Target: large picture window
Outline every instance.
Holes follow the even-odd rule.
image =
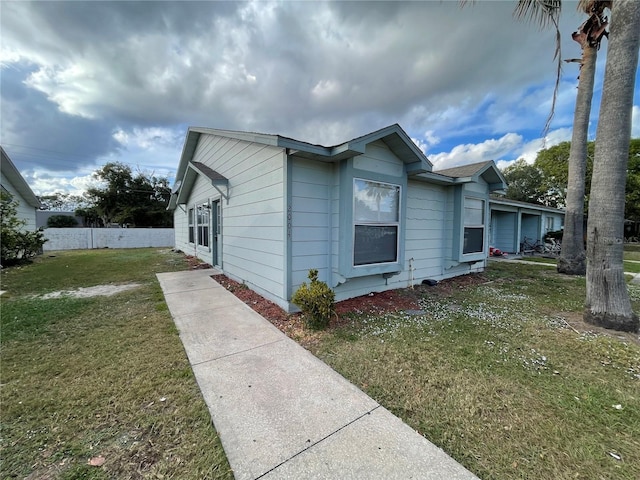
[[[482,253],[484,249],[484,232],[485,226],[484,222],[485,216],[485,206],[483,200],[467,197],[466,196],[464,206],[464,233],[463,254]]]
[[[197,218],[198,240],[198,245],[209,247],[209,226],[210,210],[207,205],[197,207]]]
[[[354,226],[353,265],[356,266],[397,262],[400,224],[400,210],[401,186],[355,178],[354,182],[353,215]]]

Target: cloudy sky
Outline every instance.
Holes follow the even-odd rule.
[[[153,2],[114,1],[32,2],[3,0],[0,4],[1,144],[38,195],[59,191],[78,193],[85,187],[93,171],[110,161],[120,161],[145,172],[173,178],[188,125],[278,134],[313,143],[333,145],[398,122],[439,169],[490,159],[502,166],[522,156],[532,162],[542,145],[540,135],[550,108],[555,73],[553,32],[513,19],[514,1],[477,1],[462,9],[457,1],[387,2],[195,2],[175,1]],[[547,138],[547,146],[570,139],[578,73],[576,63],[564,65],[555,117]],[[587,18],[576,12],[575,3],[565,1],[561,21],[563,59],[580,57],[580,48],[569,36]],[[606,55],[606,39],[599,55],[590,137],[594,138]],[[636,83],[633,136],[640,137],[640,89]]]

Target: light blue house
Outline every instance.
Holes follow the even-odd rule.
[[[549,232],[562,230],[564,226],[564,210],[503,198],[492,195],[490,199],[490,226],[489,237],[490,245],[504,252],[513,253],[520,253],[522,249],[522,244],[526,238],[534,242],[543,240],[545,235]]]
[[[214,265],[231,278],[240,281],[285,309],[291,310],[290,297],[307,277],[309,269],[318,269],[320,280],[326,281],[334,289],[337,301],[373,292],[405,287],[429,279],[437,280],[483,270],[486,266],[489,241],[489,194],[505,190],[505,179],[492,161],[436,172],[428,159],[399,126],[395,124],[335,146],[315,145],[277,135],[189,127],[178,168],[170,208],[174,210],[176,248]]]

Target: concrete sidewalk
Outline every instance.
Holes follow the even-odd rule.
[[[240,480],[257,479],[473,479],[477,478],[450,457],[306,350],[290,339],[210,277],[216,270],[195,270],[183,272],[163,273],[157,275],[198,383],[236,479]]]

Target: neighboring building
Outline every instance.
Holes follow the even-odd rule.
[[[439,172],[432,171],[432,164],[401,128],[396,124],[332,147],[311,144],[276,135],[198,128],[188,129],[176,177],[176,182],[169,208],[174,210],[175,248],[202,259],[286,309],[292,308],[289,301],[293,293],[306,280],[309,269],[318,269],[320,278],[334,289],[337,301],[369,293],[403,287],[429,279],[441,279],[484,270],[487,260],[488,244],[489,192],[502,192],[506,187],[505,179],[492,161]]]
[[[534,242],[543,240],[545,235],[549,232],[563,230],[565,211],[549,207],[509,199],[492,195],[490,199],[490,226],[489,241],[491,246],[504,252],[513,253],[520,253],[525,237]]]
[[[18,218],[25,221],[24,231],[33,231],[37,229],[36,224],[36,210],[41,207],[41,203],[24,179],[6,153],[4,149],[0,146],[0,161],[1,179],[0,183],[2,190],[12,195],[13,199],[18,202],[17,213]]]

